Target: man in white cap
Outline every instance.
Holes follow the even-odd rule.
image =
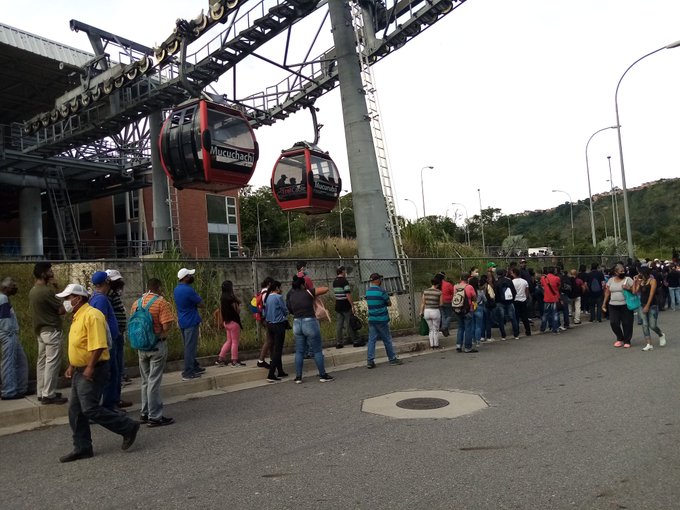
[[[88,304],[89,296],[86,290],[79,284],[70,284],[56,296],[64,299],[64,307],[67,313],[73,313],[73,320],[69,331],[68,346],[69,365],[64,376],[72,379],[71,397],[69,401],[69,421],[73,434],[73,451],[61,457],[59,462],[69,462],[92,457],[93,455],[90,421],[94,422],[123,437],[122,449],[127,450],[134,442],[140,427],[139,423],[124,415],[101,406],[99,401],[104,387],[109,377],[109,353],[107,345],[107,325],[103,314]]]
[[[194,281],[195,269],[182,268],[177,272],[178,284],[174,290],[174,298],[177,309],[178,321],[184,343],[184,367],[182,373],[182,380],[186,381],[199,378],[205,369],[200,366],[196,358],[198,344],[199,330],[201,318],[197,308],[204,308],[205,304],[201,298],[191,285]]]

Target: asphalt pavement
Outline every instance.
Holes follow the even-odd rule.
[[[99,508],[372,509],[662,509],[679,508],[680,408],[678,403],[680,340],[680,312],[661,312],[659,321],[668,338],[668,346],[642,353],[641,328],[636,325],[633,349],[615,349],[608,323],[585,323],[559,335],[546,334],[483,345],[479,353],[465,354],[449,349],[408,357],[401,367],[382,363],[370,371],[360,362],[332,373],[337,380],[325,384],[309,374],[301,386],[290,382],[254,386],[166,405],[166,413],[177,421],[171,426],[141,430],[135,445],[127,452],[120,451],[121,437],[93,426],[95,458],[60,465],[58,457],[72,450],[68,425],[53,426],[0,437],[2,506],[9,509],[95,506]],[[361,411],[364,399],[410,390],[456,390],[480,395],[489,407],[458,418],[396,419]]]

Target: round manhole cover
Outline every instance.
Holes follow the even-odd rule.
[[[396,406],[400,408],[412,410],[428,410],[442,408],[449,405],[449,401],[444,399],[436,398],[409,398],[397,402]]]

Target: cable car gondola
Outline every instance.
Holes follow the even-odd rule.
[[[240,112],[227,106],[203,100],[193,100],[174,109],[162,126],[158,142],[162,165],[166,173],[178,189],[187,188],[211,191],[221,191],[243,187],[248,183],[255,169],[259,153],[258,146],[253,130],[245,116]]]
[[[302,212],[308,214],[320,214],[330,212],[335,206],[338,200],[341,188],[341,181],[337,167],[328,154],[310,142],[298,142],[291,148],[282,152],[274,167],[271,182],[273,194],[280,207],[284,211]]]

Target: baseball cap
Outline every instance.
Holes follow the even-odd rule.
[[[76,284],[68,284],[66,288],[60,293],[55,295],[60,298],[65,298],[71,295],[78,295],[88,297],[89,295],[82,285]]]
[[[182,280],[184,278],[189,275],[193,275],[195,273],[195,269],[193,269],[181,268],[178,272],[177,274],[178,280]]]
[[[370,281],[382,280],[384,276],[378,273],[372,273],[369,278],[369,282]]]
[[[92,283],[95,285],[99,285],[105,283],[108,278],[108,274],[104,271],[96,271],[92,276]]]
[[[345,272],[346,269],[345,266],[338,266],[336,270],[336,274],[338,274],[338,275],[344,272]]]
[[[526,263],[527,262],[526,259],[522,259],[521,258],[520,263]]]
[[[487,267],[488,268],[495,268],[496,266],[497,265],[493,262],[488,262]]]
[[[118,270],[112,269],[106,269],[105,271],[109,279],[113,281],[118,280],[123,278],[121,274]]]

